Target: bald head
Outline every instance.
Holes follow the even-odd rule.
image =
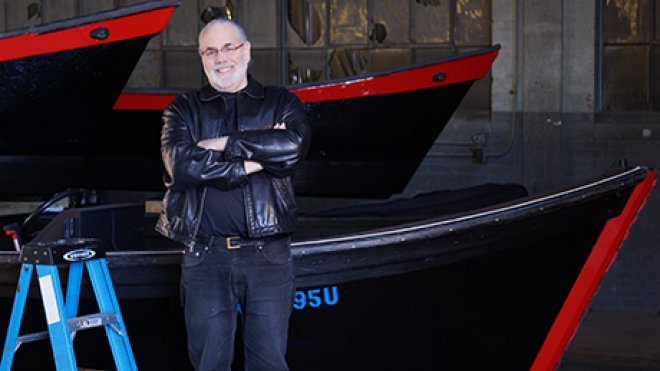
[[[225,25],[229,26],[234,29],[240,41],[243,42],[247,41],[247,37],[245,31],[239,24],[234,21],[224,18],[217,18],[208,22],[200,31],[198,38],[198,42],[201,46],[201,41],[205,34],[211,30],[219,25]]]

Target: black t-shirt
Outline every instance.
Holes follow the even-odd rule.
[[[204,210],[200,226],[200,235],[205,236],[239,236],[248,237],[243,190],[242,186],[226,190],[221,190],[215,187],[208,187],[207,190],[204,205]],[[238,128],[237,113],[237,93],[223,93],[225,109],[223,120],[221,119],[220,136],[227,136]]]

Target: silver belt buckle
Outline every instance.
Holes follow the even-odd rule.
[[[233,245],[231,241],[239,239],[239,237],[228,237],[224,240],[226,240],[226,248],[229,250],[240,249],[241,247],[241,245]]]

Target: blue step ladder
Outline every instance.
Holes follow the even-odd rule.
[[[105,258],[105,252],[101,246],[101,241],[97,239],[74,238],[47,242],[28,243],[21,250],[20,259],[22,266],[0,365],[0,371],[10,371],[15,353],[22,344],[50,338],[55,363],[57,370],[77,370],[73,341],[77,331],[104,326],[118,371],[137,369]],[[46,331],[18,336],[35,265],[48,328]],[[81,316],[77,316],[84,266],[87,269],[99,309],[99,313]],[[58,265],[69,264],[66,294],[66,301],[62,293],[62,287],[58,272]]]

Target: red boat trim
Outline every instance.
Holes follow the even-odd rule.
[[[304,102],[316,102],[400,93],[404,92],[456,84],[481,79],[486,75],[498,53],[498,49],[487,53],[477,54],[464,58],[454,59],[411,69],[399,69],[389,73],[369,75],[361,79],[346,80],[319,85],[290,89]],[[163,110],[175,98],[175,94],[152,94],[122,93],[114,105],[114,110]],[[444,73],[443,80],[433,78],[440,73]]]
[[[28,33],[0,40],[0,61],[5,61],[58,52],[74,49],[79,49],[92,46],[115,43],[121,41],[160,33],[168,22],[175,7],[167,7],[113,19],[101,21],[79,26],[45,33]],[[90,37],[91,31],[104,26],[108,31],[109,36],[101,40]]]
[[[154,110],[161,111],[167,107],[172,102],[176,96],[176,94],[148,94],[126,93],[122,93],[118,98],[113,108],[115,110]]]
[[[643,207],[651,190],[655,184],[657,173],[649,172],[644,181],[636,186],[620,215],[608,221],[595,244],[567,298],[544,342],[530,370],[535,371],[555,370],[558,363],[575,333],[578,325],[598,286],[604,274],[608,270],[615,258],[617,252],[628,235],[630,227]]]
[[[463,59],[456,59],[424,67],[370,77],[364,79],[291,90],[304,102],[317,102],[330,100],[347,99],[378,95],[391,94],[455,84],[463,82],[477,80],[485,76],[497,55],[499,51],[494,51],[484,54],[476,55]],[[444,79],[437,81],[433,77],[440,73],[444,73]]]

